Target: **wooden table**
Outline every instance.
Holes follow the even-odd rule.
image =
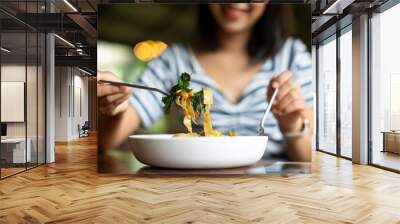
[[[398,154],[400,154],[400,131],[384,131],[380,133],[384,134],[383,135],[383,148],[382,152],[390,152]]]
[[[99,155],[98,170],[100,173],[121,174],[144,175],[153,175],[158,176],[162,175],[171,176],[210,175],[260,175],[277,174],[281,175],[302,174],[309,174],[311,171],[311,163],[280,161],[273,159],[263,158],[257,163],[251,166],[227,169],[202,169],[198,170],[176,169],[169,169],[150,167],[138,161],[131,152],[118,150],[109,150],[104,153]]]

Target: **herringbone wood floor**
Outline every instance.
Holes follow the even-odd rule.
[[[300,175],[288,177],[275,176],[230,178],[214,177],[151,178],[142,177],[99,175],[96,170],[96,146],[94,138],[86,138],[81,141],[57,145],[57,163],[40,167],[7,179],[0,181],[0,223],[165,223],[374,223],[400,223],[400,175],[375,168],[366,166],[352,165],[349,161],[340,159],[321,153],[314,153],[313,171],[312,175]]]

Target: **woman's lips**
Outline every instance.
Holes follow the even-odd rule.
[[[230,20],[236,20],[240,18],[240,17],[246,13],[250,12],[249,11],[248,9],[237,8],[231,7],[223,7],[222,10],[225,17]]]

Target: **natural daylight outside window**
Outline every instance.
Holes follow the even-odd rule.
[[[340,144],[341,156],[352,158],[352,31],[350,30],[340,36],[340,123],[340,131],[341,137]]]
[[[397,27],[400,20],[400,5],[397,5],[384,12],[373,16],[371,20],[372,36],[372,46],[371,50],[372,58],[372,81],[371,79],[372,97],[371,101],[372,109],[371,117],[372,123],[372,163],[378,165],[397,170],[400,170],[400,157],[399,153],[400,135],[400,101],[398,97],[400,94],[400,64],[398,59],[398,55],[400,51],[400,45],[397,43],[400,38],[400,31]]]
[[[319,87],[318,89],[319,93],[318,95],[319,121],[318,119],[319,130],[318,137],[319,135],[318,143],[319,149],[328,152],[332,153],[336,153],[336,84],[336,39],[334,38],[333,40],[319,46],[318,51],[318,62],[319,68],[318,73],[319,79],[318,83]]]

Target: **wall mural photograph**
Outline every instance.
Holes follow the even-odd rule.
[[[99,5],[98,73],[99,137],[99,172],[108,172],[114,169],[106,162],[115,159],[126,173],[139,173],[199,172],[223,174],[281,172],[309,172],[314,124],[314,89],[311,62],[310,16],[307,5],[292,5],[259,3],[170,5]],[[288,161],[297,161],[298,169],[286,169]],[[171,20],[169,14],[176,14],[179,18]]]

